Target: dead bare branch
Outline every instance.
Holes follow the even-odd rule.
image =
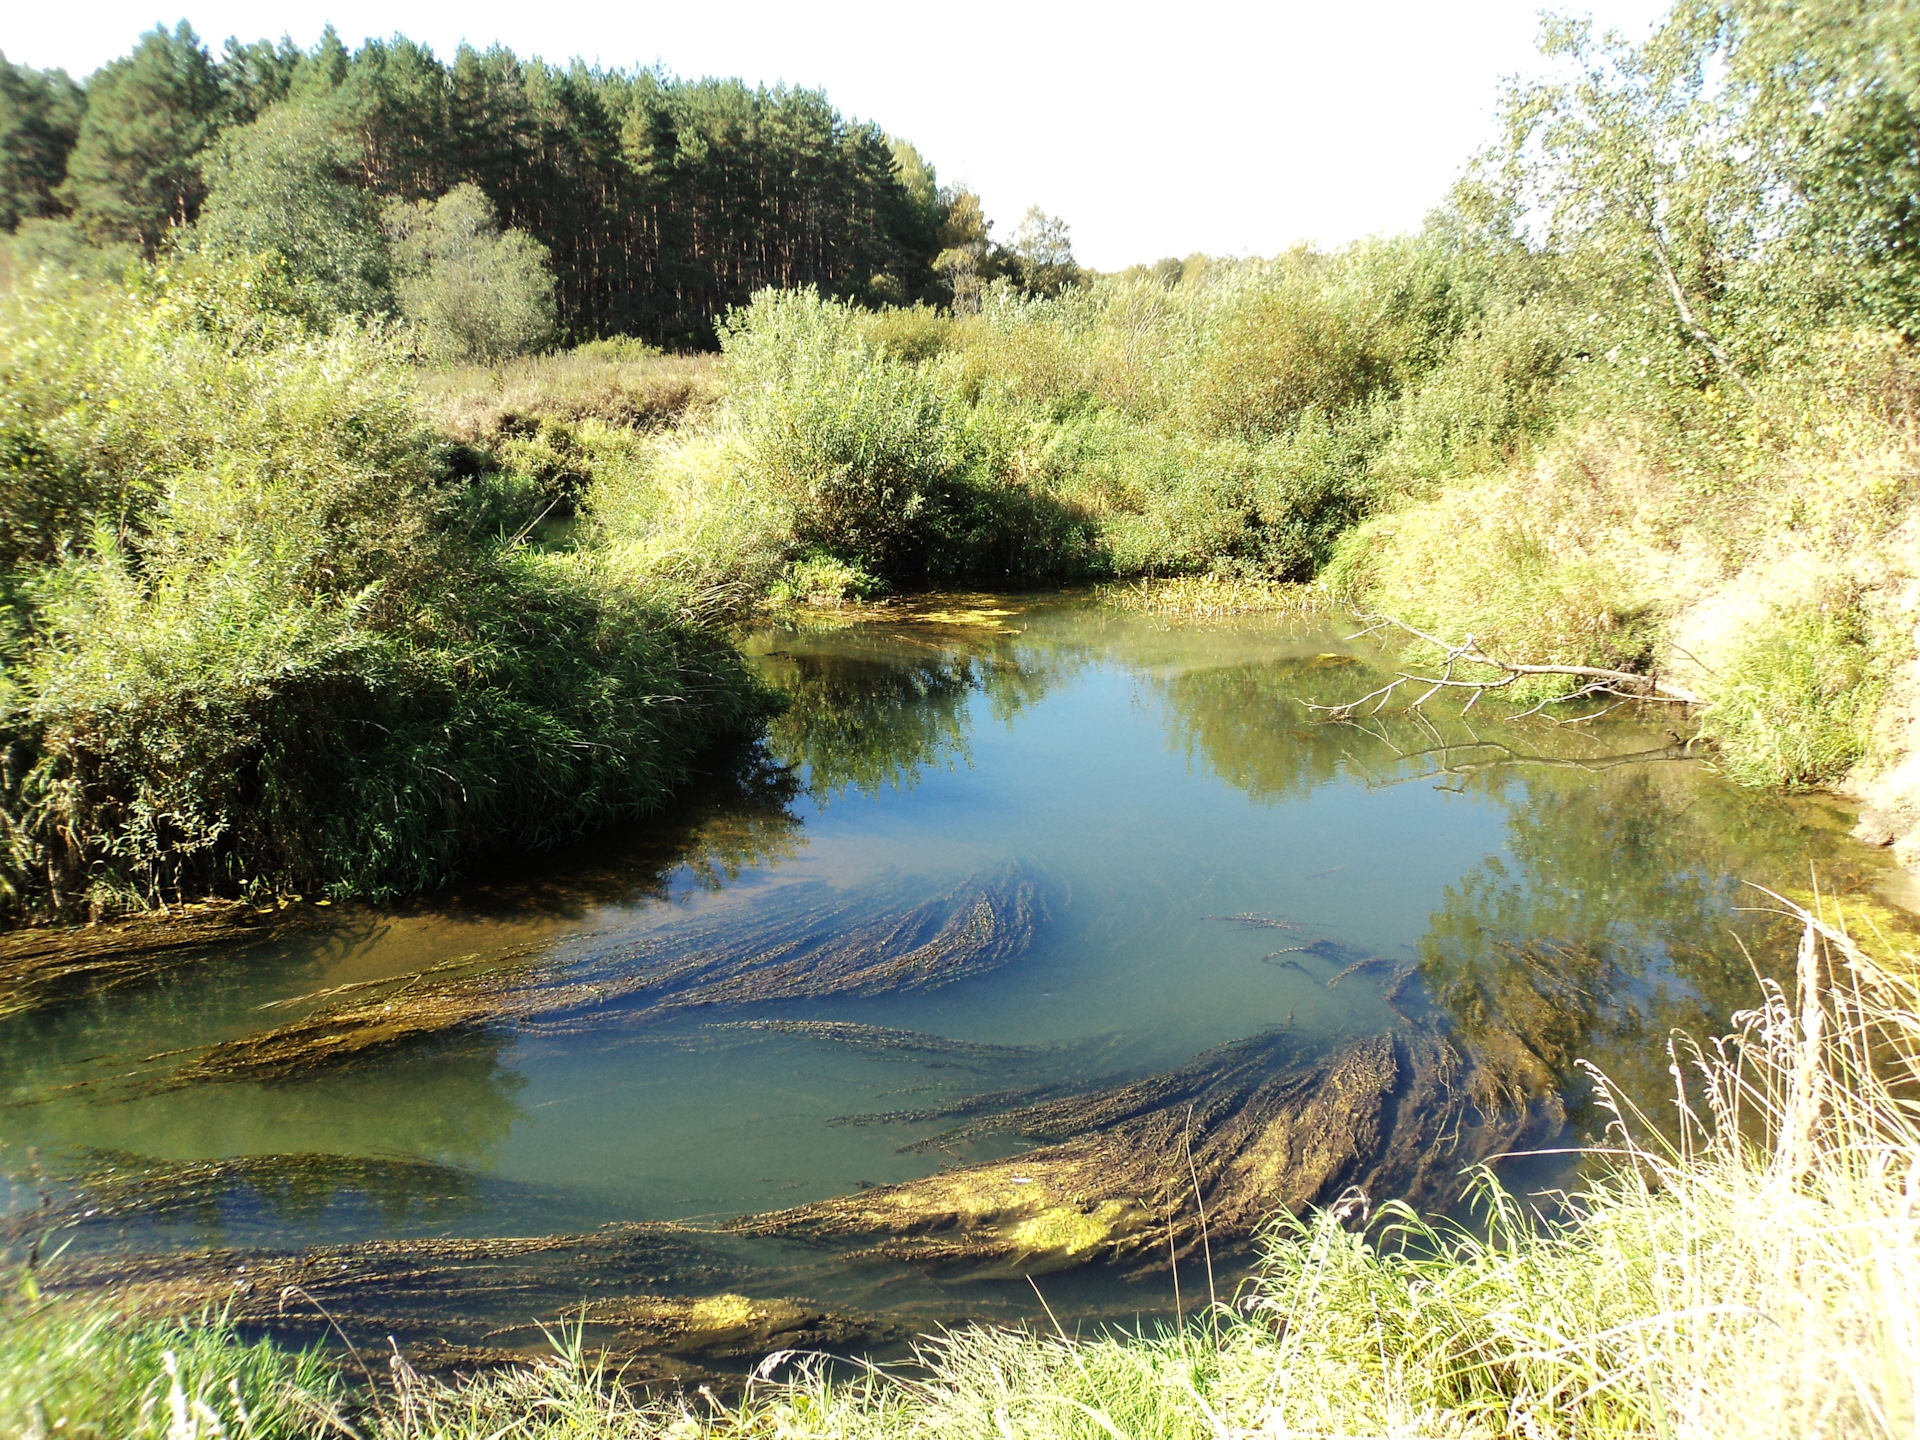
[[[1443,658],[1437,675],[1401,671],[1390,683],[1356,700],[1335,705],[1309,706],[1335,720],[1348,720],[1365,707],[1368,715],[1378,714],[1401,687],[1409,684],[1427,687],[1406,709],[1412,714],[1443,690],[1471,690],[1468,710],[1485,694],[1506,689],[1523,679],[1535,676],[1565,676],[1585,682],[1569,694],[1538,702],[1515,719],[1537,714],[1550,705],[1603,695],[1621,699],[1699,706],[1707,704],[1705,697],[1661,679],[1657,673],[1640,673],[1589,665],[1516,663],[1488,654],[1469,633],[1460,643],[1446,641],[1388,615],[1361,615],[1364,636],[1394,627],[1441,650]],[[1474,678],[1470,666],[1496,672],[1492,677]],[[1467,667],[1467,675],[1455,673]]]

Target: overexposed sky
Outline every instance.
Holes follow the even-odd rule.
[[[401,31],[448,57],[460,43],[508,45],[522,55],[626,67],[660,64],[681,76],[719,75],[824,88],[838,108],[914,141],[946,182],[964,181],[980,192],[999,235],[1009,236],[1030,203],[1067,219],[1079,259],[1101,270],[1192,251],[1270,254],[1302,239],[1324,244],[1416,227],[1491,131],[1501,77],[1534,69],[1538,0],[1375,0],[1371,3],[1229,3],[1225,0],[976,6],[857,3],[502,3],[498,0],[289,0],[277,5],[205,0],[83,0],[62,4],[14,0],[0,18],[0,50],[18,64],[65,68],[78,78],[129,48],[140,31],[185,17],[215,51],[228,35],[314,41],[330,19],[348,43]],[[1663,0],[1572,0],[1564,6],[1638,39],[1668,6]]]

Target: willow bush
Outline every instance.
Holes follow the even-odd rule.
[[[543,553],[520,542],[539,488],[491,470],[423,424],[409,369],[379,333],[346,327],[318,336],[274,302],[274,271],[264,266],[154,274],[132,293],[32,284],[0,301],[0,357],[5,663],[0,689],[0,896],[13,914],[275,891],[387,894],[435,886],[489,847],[549,844],[597,821],[658,806],[717,734],[749,724],[764,702],[726,641],[686,624],[661,597],[616,575],[592,552]]]
[[[651,461],[621,483],[685,495],[688,474],[759,498],[740,512],[763,532],[753,550],[788,565],[821,556],[894,587],[961,580],[1015,583],[1141,574],[1242,573],[1308,578],[1339,536],[1374,506],[1369,460],[1387,429],[1379,402],[1396,386],[1394,254],[1365,251],[1317,266],[1296,255],[1267,266],[1221,267],[1212,282],[1175,294],[1150,281],[1106,278],[1042,299],[1000,285],[988,291],[977,314],[956,319],[919,307],[866,312],[807,290],[760,293],[722,327],[724,397],[714,411],[653,447]],[[606,489],[596,503],[630,516],[649,507],[669,532],[680,525],[685,503],[639,505]],[[1339,301],[1301,319],[1293,313],[1322,270],[1339,281]],[[1371,345],[1364,374],[1313,377],[1315,363]],[[1235,367],[1265,374],[1272,383],[1250,399]]]

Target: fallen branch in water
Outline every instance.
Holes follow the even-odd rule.
[[[1567,676],[1585,682],[1573,691],[1541,701],[1514,719],[1538,713],[1547,706],[1602,695],[1634,700],[1702,706],[1708,702],[1692,691],[1661,681],[1657,675],[1586,665],[1512,663],[1486,653],[1470,634],[1457,644],[1440,639],[1388,615],[1361,615],[1366,628],[1351,638],[1359,639],[1391,626],[1439,648],[1444,653],[1440,675],[1424,675],[1403,671],[1388,684],[1356,700],[1342,704],[1309,706],[1335,720],[1347,720],[1373,701],[1369,714],[1377,714],[1402,686],[1415,685],[1429,687],[1406,708],[1417,710],[1442,690],[1472,690],[1468,710],[1485,694],[1505,689],[1526,678],[1536,676]],[[1481,666],[1498,672],[1495,678],[1464,678],[1456,674],[1458,667]]]

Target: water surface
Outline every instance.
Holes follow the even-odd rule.
[[[956,1123],[933,1112],[987,1090],[1119,1084],[1173,1069],[1226,1042],[1282,1030],[1308,1054],[1418,1021],[1506,1057],[1507,1075],[1565,1108],[1564,1145],[1602,1124],[1572,1062],[1591,1058],[1659,1109],[1669,1030],[1714,1031],[1757,992],[1743,940],[1764,967],[1780,937],[1749,884],[1872,886],[1879,861],[1840,837],[1846,820],[1828,805],[1738,791],[1670,740],[1661,717],[1612,716],[1583,726],[1385,714],[1343,726],[1311,707],[1361,696],[1382,682],[1371,658],[1324,622],[1167,623],[1068,597],[953,597],[884,617],[774,626],[750,638],[753,661],[793,699],[762,747],[728,760],[677,812],[553,855],[514,863],[450,896],[389,908],[335,906],[293,938],[213,952],[151,984],[0,1024],[0,1159],[17,1235],[42,1205],[68,1219],[75,1249],[302,1245],[382,1237],[552,1235],[634,1220],[711,1225],[1017,1152],[1027,1142],[997,1134],[913,1149]],[[1001,872],[1030,876],[1043,911],[1015,958],[949,983],[713,1003],[636,1019],[633,996],[538,1023],[508,1013],[340,1065],[257,1079],[177,1083],[205,1048],[288,1024],[401,975],[616,975],[629,955],[669,956],[810,905],[907,906]],[[823,1300],[944,1318],[1028,1303],[1013,1288],[905,1267],[817,1260],[801,1282]],[[1164,1309],[1163,1286],[1091,1272],[1048,1282],[1091,1314]],[[100,1176],[162,1176],[248,1156],[259,1162],[102,1215]],[[1004,1048],[945,1052],[849,1045],[801,1022],[870,1026]],[[792,1282],[797,1251],[730,1240],[728,1285]],[[1520,1185],[1565,1183],[1564,1161],[1512,1166]]]

